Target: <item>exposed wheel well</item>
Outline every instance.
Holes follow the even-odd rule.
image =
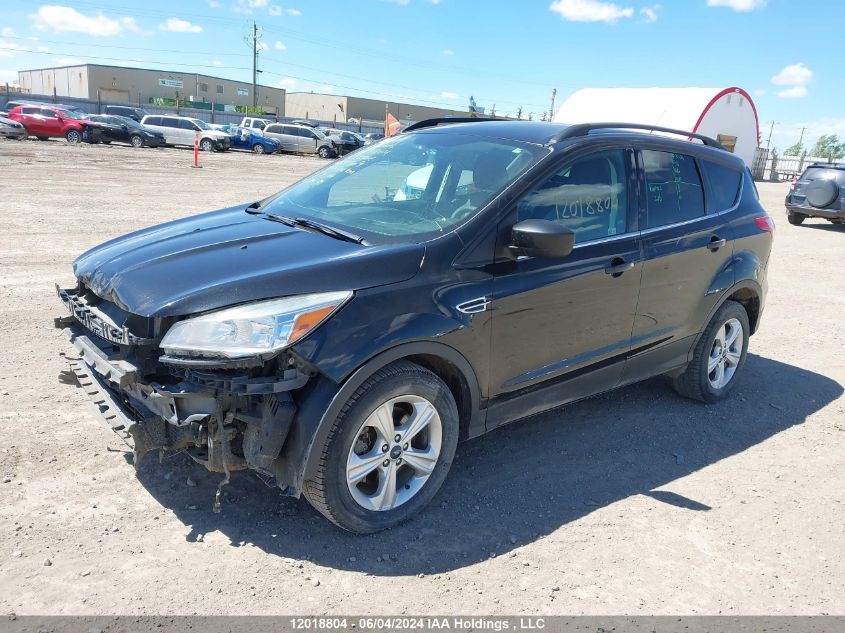
[[[468,383],[462,372],[451,362],[439,356],[431,354],[419,354],[406,356],[406,359],[419,365],[433,372],[446,383],[455,400],[460,417],[460,439],[465,439],[467,435],[469,424],[472,414],[472,400]]]
[[[728,299],[740,303],[744,308],[748,316],[750,328],[752,335],[757,329],[760,311],[760,299],[754,290],[747,288],[742,288],[733,293]]]

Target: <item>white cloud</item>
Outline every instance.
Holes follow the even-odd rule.
[[[286,13],[291,16],[300,16],[302,12],[298,9],[294,8],[288,8],[290,9],[286,9]]]
[[[451,49],[448,48],[443,50],[443,55],[450,56],[454,55],[454,51]]]
[[[0,48],[5,49],[14,49],[12,50],[0,50],[0,57],[12,57],[18,53],[14,52],[22,49],[18,44],[1,39],[0,40]]]
[[[782,98],[801,98],[807,96],[807,88],[804,86],[795,86],[778,92],[778,96]]]
[[[282,14],[282,9],[283,8],[278,5],[271,5],[268,9],[268,13],[272,16],[278,16]]]
[[[813,71],[800,62],[799,63],[787,65],[771,79],[772,84],[785,87],[785,89],[778,92],[778,96],[784,98],[800,98],[807,95],[807,85],[812,81]]]
[[[640,15],[643,17],[643,21],[647,23],[651,23],[655,22],[658,18],[658,12],[661,8],[661,5],[657,4],[650,7],[644,7],[639,10]]]
[[[402,6],[408,5],[410,0],[383,0],[386,2],[399,5]]]
[[[172,17],[167,19],[165,22],[159,25],[159,30],[178,33],[199,33],[203,30],[201,26],[179,18]]]
[[[16,35],[15,31],[10,27],[4,27],[0,32],[0,36],[7,37],[15,37]]]
[[[287,50],[287,49],[286,45],[282,42],[277,40],[274,44],[274,48],[277,50]]]
[[[261,42],[260,41],[257,45],[257,50],[259,51],[263,51],[269,49],[269,45],[265,43]]]
[[[67,66],[80,65],[86,63],[82,60],[77,58],[71,57],[65,57],[58,59],[58,64],[62,66]]]
[[[69,32],[76,32],[101,37],[115,36],[121,34],[124,30],[139,31],[137,24],[133,18],[126,17],[110,18],[100,13],[93,15],[85,15],[70,7],[58,5],[45,5],[40,7],[36,13],[30,16],[36,29],[40,31]]]
[[[768,0],[707,0],[707,5],[713,7],[727,7],[739,12],[748,12],[756,9],[765,7]]]
[[[438,97],[443,99],[450,100],[458,100],[460,96],[456,93],[448,91],[442,91]]]
[[[8,69],[0,69],[0,83],[4,83],[17,84],[18,74],[16,70]]]
[[[276,82],[276,86],[283,88],[292,88],[297,84],[297,80],[289,77],[286,77]]]
[[[622,18],[629,18],[633,16],[634,10],[630,7],[622,7],[614,3],[597,0],[556,0],[550,5],[549,10],[558,14],[567,21],[582,22],[598,22],[613,23]]]
[[[753,95],[756,97],[762,97],[766,95],[766,91],[763,89],[758,88],[754,90]]]
[[[215,9],[218,9],[223,7],[222,3],[217,1],[218,0],[209,0],[208,2],[208,6]]]
[[[213,60],[212,63],[212,65],[217,66],[221,66],[222,64],[223,63],[219,60]]]

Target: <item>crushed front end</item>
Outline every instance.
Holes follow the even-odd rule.
[[[269,477],[277,475],[272,466],[277,459],[293,422],[296,407],[292,392],[304,386],[312,373],[293,352],[284,349],[270,358],[216,359],[166,355],[160,347],[162,338],[178,319],[137,316],[94,294],[81,280],[74,289],[57,288],[57,295],[71,314],[55,319],[56,327],[62,329],[76,351],[71,366],[80,384],[96,406],[97,412],[133,449],[136,469],[146,453],[156,451],[165,454],[183,451],[211,471],[227,474],[231,471],[249,468]]]

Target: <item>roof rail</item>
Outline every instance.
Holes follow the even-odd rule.
[[[438,118],[433,118],[414,123],[402,130],[402,133],[414,131],[431,127],[435,127],[441,125],[457,123],[467,123],[488,121],[503,120],[505,119],[492,119],[473,117],[442,117]]]
[[[551,143],[556,143],[571,138],[589,135],[592,130],[609,129],[621,129],[644,130],[673,134],[701,140],[705,145],[724,150],[724,146],[716,140],[708,136],[691,132],[670,128],[646,124],[611,122],[601,122],[599,123],[587,123],[571,125],[552,139]]]

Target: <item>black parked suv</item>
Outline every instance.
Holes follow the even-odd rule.
[[[268,198],[148,228],[93,248],[75,260],[76,287],[56,290],[72,316],[57,319],[80,356],[73,368],[111,426],[133,443],[136,465],[147,451],[184,451],[209,470],[223,473],[250,468],[273,480],[287,495],[304,494],[323,515],[345,529],[365,533],[395,525],[421,509],[435,495],[450,467],[458,441],[566,403],[665,373],[681,394],[707,403],[722,399],[734,388],[744,365],[749,338],[759,326],[767,289],[766,270],[774,231],[744,163],[707,136],[649,127],[683,138],[629,131],[643,126],[619,124],[561,125],[551,123],[444,119],[413,124],[401,134],[355,152]]]
[[[107,115],[121,116],[129,118],[139,123],[143,118],[143,117],[148,115],[147,111],[143,109],[135,107],[111,105],[106,105],[104,108],[103,113]]]
[[[806,218],[824,218],[835,224],[845,224],[845,163],[814,163],[806,168],[802,175],[794,182],[785,200],[789,224],[800,225]]]
[[[134,147],[160,147],[166,144],[164,135],[158,132],[143,126],[135,120],[127,117],[114,115],[89,115],[89,119],[100,124],[102,142],[108,143],[113,142],[121,142],[130,144]]]

